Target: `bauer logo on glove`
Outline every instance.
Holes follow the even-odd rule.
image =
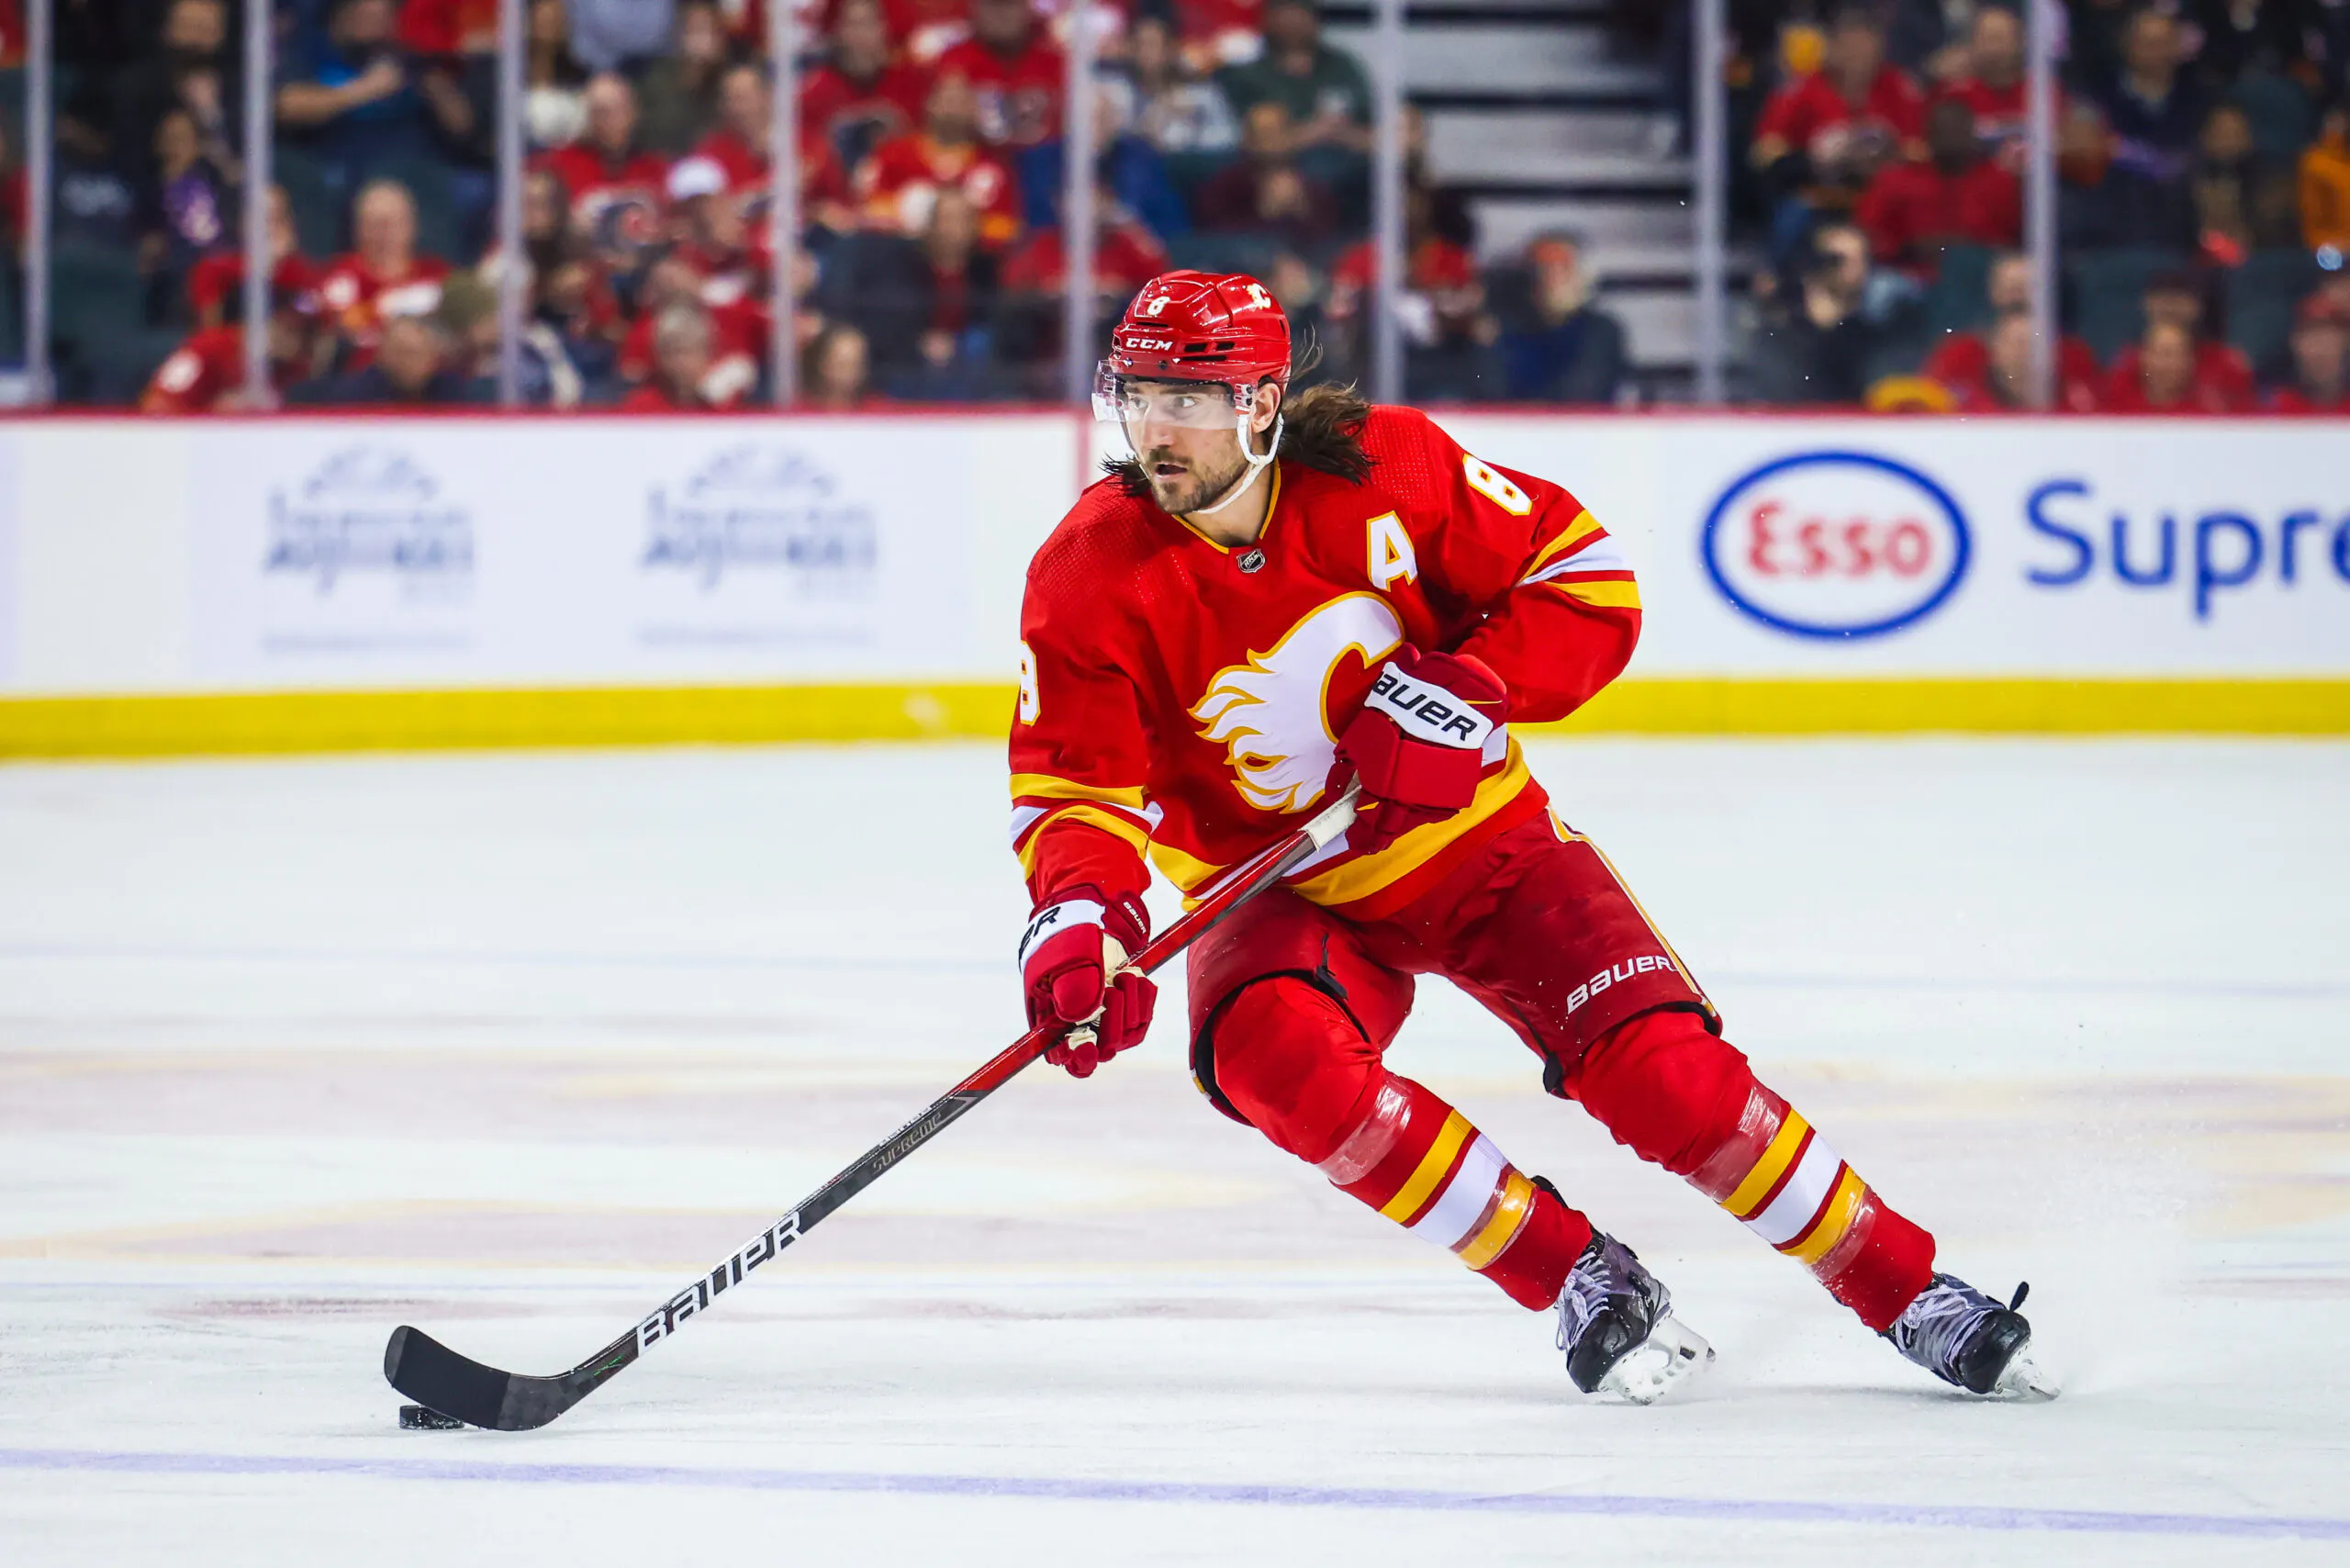
[[[1046,1051],[1046,1059],[1080,1078],[1090,1076],[1100,1063],[1142,1041],[1155,1007],[1156,987],[1145,975],[1123,968],[1130,955],[1141,950],[1148,937],[1148,916],[1139,898],[1130,893],[1111,899],[1093,887],[1070,889],[1035,911],[1017,950],[1030,1026],[1056,1023],[1066,1025],[1058,1041]]]
[[[1406,644],[1379,670],[1369,696],[1340,737],[1333,784],[1350,769],[1371,801],[1350,832],[1349,846],[1360,853],[1374,853],[1416,827],[1444,820],[1472,803],[1494,743],[1506,741],[1507,690],[1494,671],[1474,657],[1421,652]]]

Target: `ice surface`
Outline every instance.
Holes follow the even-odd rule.
[[[1805,1275],[1539,1091],[1533,1062],[1502,1028],[1433,984],[1395,1055],[1643,1253],[1721,1360],[1684,1402],[1638,1411],[1578,1401],[1538,1319],[1206,1109],[1184,1077],[1173,1001],[1150,1047],[1087,1083],[1029,1073],[561,1423],[534,1435],[399,1431],[378,1358],[401,1320],[497,1363],[551,1372],[586,1355],[1017,1032],[1010,951],[1022,918],[995,748],[702,751],[0,769],[0,1561],[10,1564],[591,1563],[743,1555],[779,1562],[2287,1562],[2350,1561],[2350,747],[2324,744],[1541,744],[1534,760],[1572,823],[1597,836],[1718,996],[1736,1039],[1889,1197],[1938,1231],[1945,1264],[1995,1292],[2028,1276],[2042,1359],[2069,1383],[2053,1406],[1982,1406],[1933,1385],[1832,1306]]]

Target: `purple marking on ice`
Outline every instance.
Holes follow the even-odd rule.
[[[819,1472],[594,1463],[538,1464],[298,1456],[0,1449],[0,1469],[151,1474],[342,1476],[414,1481],[496,1482],[568,1485],[677,1485],[753,1491],[867,1494],[1417,1511],[1484,1511],[1784,1524],[1821,1524],[2007,1531],[2046,1531],[2267,1539],[2350,1540],[2350,1518],[2225,1516],[2009,1507],[1535,1493],[1487,1494],[1413,1489],[1259,1485],[1102,1479]]]

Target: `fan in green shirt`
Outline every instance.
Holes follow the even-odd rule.
[[[1269,0],[1264,12],[1265,50],[1256,61],[1225,69],[1217,78],[1237,115],[1244,116],[1254,104],[1270,99],[1282,105],[1296,129],[1292,150],[1328,146],[1360,153],[1370,149],[1371,89],[1363,66],[1352,54],[1322,42],[1320,19],[1310,0]]]

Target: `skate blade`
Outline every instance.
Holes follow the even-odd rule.
[[[1643,1406],[1656,1403],[1711,1363],[1716,1354],[1707,1341],[1684,1327],[1677,1318],[1668,1315],[1655,1325],[1646,1341],[1624,1356],[1601,1380],[1595,1394],[1617,1397],[1632,1404]]]
[[[2038,1367],[2027,1347],[2012,1357],[1988,1397],[2003,1401],[2021,1403],[2047,1402],[2060,1396],[2061,1386],[2057,1380]]]

